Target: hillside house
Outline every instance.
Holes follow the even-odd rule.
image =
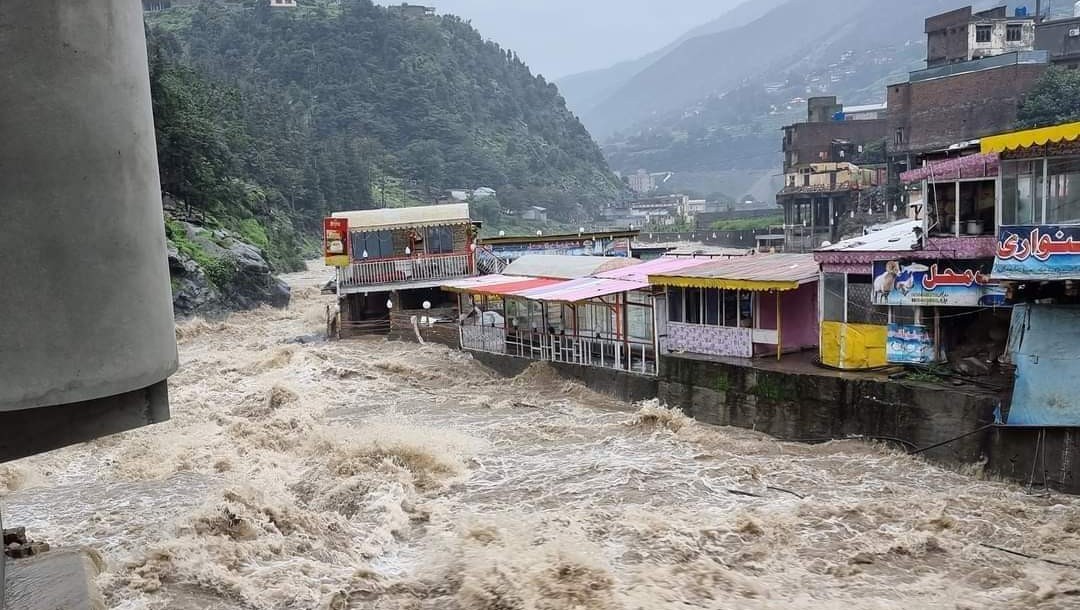
[[[437,9],[428,6],[403,3],[399,5],[392,5],[387,7],[390,12],[399,14],[408,17],[426,17],[435,15]]]
[[[521,217],[523,220],[535,222],[547,222],[547,209],[540,206],[530,206],[521,212]]]

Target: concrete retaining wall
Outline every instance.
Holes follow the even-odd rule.
[[[664,358],[661,371],[660,400],[671,406],[678,407],[694,418],[705,423],[751,428],[784,439],[812,441],[858,436],[900,439],[918,447],[927,447],[992,423],[999,398],[987,394],[944,389],[938,386],[852,376],[769,371],[716,362],[679,358]],[[929,457],[953,463],[977,462],[982,457],[987,434],[972,436],[926,453]]]

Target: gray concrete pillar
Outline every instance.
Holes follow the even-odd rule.
[[[141,404],[166,402],[162,381],[178,368],[141,7],[138,0],[1,0],[0,5],[0,193],[0,413],[88,401],[156,388]],[[79,413],[68,413],[72,424],[81,423]],[[115,431],[115,426],[97,426],[98,431]]]

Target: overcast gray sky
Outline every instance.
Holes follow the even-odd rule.
[[[633,59],[661,47],[694,27],[721,15],[739,0],[411,0],[436,7],[440,13],[452,13],[470,21],[486,37],[516,51],[534,71],[552,79],[587,70],[606,67],[623,60]]]

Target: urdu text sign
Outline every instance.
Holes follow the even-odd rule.
[[[1055,280],[1080,279],[1080,226],[1064,226],[1041,225],[1037,226],[1014,226],[1002,227],[999,234],[996,257],[992,274],[995,279],[1014,280]]]

